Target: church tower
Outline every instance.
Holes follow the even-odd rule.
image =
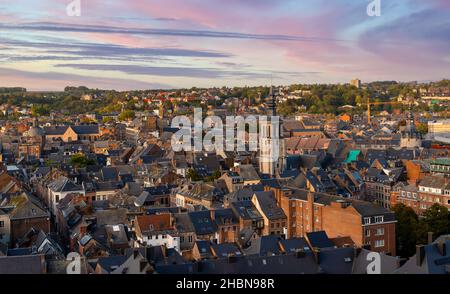
[[[277,107],[276,94],[272,85],[271,86],[267,103],[268,109],[267,114],[270,119],[264,120],[260,120],[259,124],[260,128],[259,139],[260,146],[259,167],[261,173],[270,175],[272,177],[278,176],[284,171],[285,165],[285,148],[283,136],[282,120],[277,115]]]
[[[414,114],[412,108],[412,103],[410,103],[409,108],[409,109],[406,121],[406,128],[404,132],[402,134],[400,145],[400,147],[405,148],[412,148],[421,147],[422,143],[420,133],[416,130],[415,125]]]

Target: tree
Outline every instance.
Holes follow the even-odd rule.
[[[200,181],[204,179],[199,175],[197,171],[193,169],[189,169],[187,173],[187,177],[192,181]]]
[[[419,123],[417,127],[417,130],[420,134],[425,135],[428,133],[428,125],[425,123]]]
[[[71,165],[77,168],[81,168],[85,167],[89,165],[94,165],[95,163],[96,162],[92,160],[87,158],[84,154],[80,153],[78,153],[71,156],[71,160],[70,161]]]
[[[444,206],[440,205],[436,203],[430,207],[424,212],[423,217],[420,221],[420,225],[418,229],[418,238],[421,243],[426,243],[427,239],[427,233],[432,232],[435,237],[445,234],[449,233],[450,231],[449,210]]]
[[[415,247],[417,243],[417,234],[416,234],[418,226],[418,217],[413,209],[403,204],[397,204],[391,209],[394,211],[396,220],[397,220],[396,227],[396,236],[397,254],[403,257],[410,257],[414,255],[415,251]]]
[[[206,177],[205,181],[208,182],[214,182],[212,181],[219,179],[221,176],[221,172],[219,170],[215,170],[217,171],[214,171],[212,175],[207,177]]]
[[[124,110],[118,117],[119,120],[122,121],[129,120],[133,120],[135,117],[135,112],[131,110]]]
[[[45,105],[33,105],[31,108],[31,114],[35,117],[46,116],[50,114],[50,110],[49,106],[44,104]]]

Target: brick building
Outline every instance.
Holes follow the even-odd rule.
[[[373,251],[388,253],[395,256],[396,241],[395,240],[395,218],[393,213],[386,209],[369,202],[355,200],[351,200],[340,197],[322,193],[315,193],[294,187],[286,187],[282,189],[273,188],[278,204],[283,210],[287,217],[287,238],[303,237],[309,232],[322,231],[326,231],[330,238],[342,237],[349,236],[357,246],[370,245]]]
[[[264,191],[262,192],[255,192],[252,198],[252,202],[260,213],[263,218],[264,222],[264,227],[262,231],[262,236],[271,235],[286,235],[287,231],[287,218],[284,212],[278,205],[273,191]]]

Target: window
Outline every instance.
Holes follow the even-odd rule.
[[[59,201],[59,195],[55,195],[55,202],[58,203]]]
[[[384,228],[377,228],[376,233],[377,237],[378,236],[384,235]]]
[[[364,224],[367,225],[371,223],[371,218],[369,217],[365,217],[364,220]]]
[[[375,216],[375,223],[382,223],[383,221],[383,216]]]
[[[1,228],[5,226],[4,221],[0,221],[0,228]]]
[[[0,234],[0,240],[2,240],[4,236],[4,234]]]
[[[375,242],[375,246],[376,248],[380,247],[384,247],[384,239],[382,240],[376,240]]]
[[[190,235],[188,237],[188,242],[191,243],[193,242],[193,237],[194,236]]]
[[[365,235],[366,237],[370,237],[370,229],[366,229],[365,231]]]

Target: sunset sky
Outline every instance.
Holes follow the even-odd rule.
[[[450,0],[381,0],[382,8],[381,17],[370,17],[365,13],[369,0],[132,0],[81,0],[81,17],[70,17],[65,13],[70,0],[0,0],[0,86],[21,86],[31,90],[61,90],[67,85],[119,90],[136,89],[259,85],[276,84],[346,82],[356,77],[366,81],[380,80],[417,81],[437,80],[450,77]]]

